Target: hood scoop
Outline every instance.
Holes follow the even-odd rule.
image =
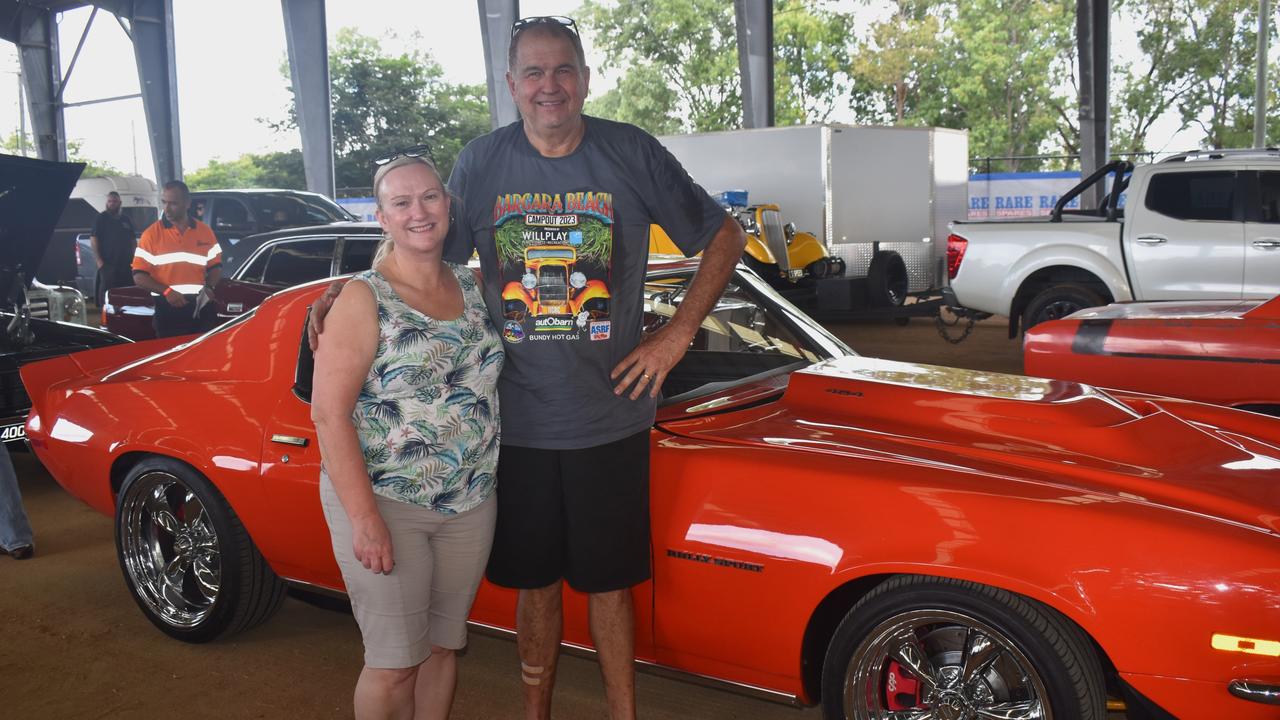
[[[1024,423],[1083,428],[1107,427],[1141,418],[1140,414],[1102,392],[1080,383],[853,356],[845,356],[820,363],[793,374],[784,401],[791,406],[880,416],[897,421],[910,416],[907,409],[913,405],[922,408],[921,418],[943,418],[945,426],[961,429],[967,417],[984,423],[1006,419]],[[972,428],[991,433],[992,427]]]

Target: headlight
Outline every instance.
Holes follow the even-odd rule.
[[[537,284],[537,277],[532,273],[525,273],[522,278],[521,283],[524,288],[528,290],[533,290]]]
[[[586,284],[587,280],[585,275],[581,272],[575,272],[570,275],[569,281],[571,286],[576,289],[582,289]]]
[[[86,311],[85,304],[83,298],[77,294],[73,295],[68,294],[63,296],[62,311],[62,320],[68,322],[77,322]]]

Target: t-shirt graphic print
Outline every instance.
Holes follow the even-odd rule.
[[[614,239],[613,196],[608,192],[579,191],[559,193],[499,194],[493,208],[494,239],[502,286],[503,335],[510,342],[563,342],[608,340],[611,335],[610,308],[611,304],[610,273]]]

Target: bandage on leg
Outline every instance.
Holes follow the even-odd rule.
[[[542,666],[536,666],[530,665],[522,661],[521,663],[522,673],[522,679],[525,684],[533,686],[537,686],[541,684],[542,680],[542,675],[546,669]]]

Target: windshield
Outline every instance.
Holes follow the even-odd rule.
[[[662,388],[665,401],[684,400],[740,383],[789,372],[832,357],[853,353],[847,347],[783,300],[763,283],[756,283],[749,272],[738,270],[700,327],[684,357],[669,374]],[[676,312],[692,279],[692,270],[664,275],[651,275],[645,286],[644,327],[646,334],[664,326]]]
[[[320,195],[267,194],[253,198],[259,222],[264,225],[278,227],[292,227],[355,220],[353,216],[334,202]]]

